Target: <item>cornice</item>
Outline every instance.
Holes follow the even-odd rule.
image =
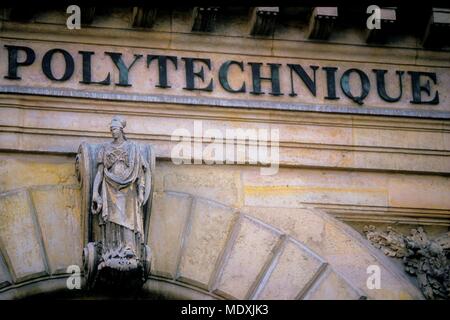
[[[26,40],[80,44],[101,45],[136,48],[178,51],[187,51],[201,53],[219,53],[248,56],[319,60],[368,63],[392,64],[406,66],[422,66],[446,68],[450,67],[449,52],[444,50],[438,51],[409,47],[379,46],[345,43],[304,40],[297,40],[262,38],[255,38],[248,35],[236,36],[231,36],[220,34],[213,34],[157,31],[149,30],[97,27],[90,26],[75,31],[67,29],[65,25],[39,22],[25,24],[8,21],[1,21],[0,37],[4,39],[17,40]]]

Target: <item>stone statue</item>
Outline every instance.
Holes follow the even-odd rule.
[[[84,204],[83,210],[87,217],[85,226],[86,232],[86,245],[83,255],[87,287],[92,288],[98,284],[131,287],[138,287],[144,283],[148,275],[150,266],[150,249],[146,244],[153,182],[152,175],[154,168],[154,154],[150,145],[143,146],[127,139],[124,133],[127,121],[115,115],[110,124],[110,130],[113,138],[112,142],[96,145],[81,144],[77,159],[78,176],[83,188]]]

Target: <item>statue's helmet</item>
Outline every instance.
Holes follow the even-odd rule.
[[[114,116],[112,119],[110,124],[110,128],[117,127],[123,130],[124,127],[125,129],[126,124],[126,120],[125,120],[119,116]]]

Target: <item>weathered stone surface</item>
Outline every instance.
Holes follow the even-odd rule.
[[[157,175],[164,178],[162,182],[157,176],[156,181],[156,190],[174,191],[181,192],[186,192],[196,196],[202,197],[217,201],[223,204],[237,206],[240,202],[240,175],[239,171],[229,166],[221,166],[222,170],[217,170],[210,166],[187,165],[177,166],[172,164],[161,166]]]
[[[449,194],[450,186],[450,178],[446,177],[430,177],[426,179],[420,178],[420,176],[397,175],[389,178],[389,205],[396,207],[429,208],[433,209],[450,208],[450,198]]]
[[[242,299],[246,298],[252,286],[262,271],[263,267],[271,257],[271,253],[279,238],[279,235],[271,229],[248,218],[244,218],[241,223],[240,229],[225,265],[220,278],[217,290],[227,296]]]
[[[152,250],[152,265],[151,270],[152,274],[175,278],[182,241],[185,225],[187,221],[191,207],[192,198],[188,195],[184,194],[155,192],[152,207],[152,213],[150,219],[150,226],[148,243]]]
[[[66,272],[68,265],[78,265],[82,269],[82,242],[81,221],[80,198],[79,189],[74,187],[52,186],[50,187],[40,187],[31,189],[31,195],[39,223],[42,232],[45,249],[48,259],[51,274]]]
[[[382,206],[387,206],[388,194],[385,184],[384,177],[361,173],[345,173],[337,171],[295,170],[281,168],[279,172],[276,176],[262,176],[255,170],[244,172],[243,176],[244,202],[246,206],[262,206],[301,207],[303,203],[326,203],[349,204],[368,204]]]
[[[354,287],[364,291],[370,299],[422,299],[421,294],[404,275],[398,266],[394,265],[379,253],[367,248],[368,243],[354,230],[319,210],[313,209],[289,209],[244,207],[245,212],[281,230],[304,244],[328,263],[335,270],[351,282]],[[367,278],[367,267],[371,265],[379,265],[383,277],[381,290],[365,290]],[[277,212],[276,216],[272,212]]]
[[[373,251],[367,250],[364,239],[362,239],[355,232],[345,225],[339,225],[332,221],[328,220],[325,224],[323,240],[321,244],[322,249],[318,253],[326,259],[328,263],[344,277],[353,283],[357,285],[359,289],[366,288],[367,275],[367,268],[371,265],[377,265],[380,269],[380,271],[383,276],[381,289],[375,290],[367,290],[366,292],[372,299],[401,299],[410,296],[411,292],[412,283],[409,283],[410,288],[404,285],[409,281],[404,274],[396,267],[394,272],[389,272],[388,267],[391,263]],[[352,236],[359,238],[358,241],[349,241]],[[415,299],[422,298],[420,294],[416,293]]]
[[[207,288],[210,280],[217,266],[218,260],[225,247],[226,242],[230,234],[231,228],[236,216],[231,208],[208,201],[196,199],[193,205],[192,214],[188,233],[184,242],[184,248],[179,267],[179,277],[184,281],[193,282],[202,287]]]
[[[367,46],[361,29],[346,28],[333,33],[331,42],[308,41],[307,16],[290,8],[280,8],[280,18],[272,38],[263,40],[248,36],[248,15],[240,9],[229,9],[217,21],[214,34],[196,34],[192,32],[192,8],[182,8],[160,11],[151,31],[133,30],[130,25],[131,10],[109,8],[107,15],[98,15],[89,28],[75,34],[63,32],[67,16],[63,10],[35,11],[32,23],[19,23],[2,19],[2,44],[25,45],[37,50],[36,60],[32,66],[19,66],[20,82],[0,78],[2,91],[8,86],[41,88],[46,95],[3,92],[0,105],[0,229],[1,249],[8,255],[15,242],[23,240],[16,257],[8,257],[8,264],[13,270],[18,261],[29,266],[20,271],[23,275],[33,274],[43,263],[38,249],[26,247],[37,240],[31,219],[15,220],[29,215],[23,203],[8,204],[8,213],[4,214],[6,193],[21,188],[74,184],[73,156],[81,141],[104,142],[109,134],[106,125],[112,113],[126,115],[130,123],[129,138],[156,144],[159,172],[155,182],[158,193],[155,197],[150,241],[155,247],[153,261],[156,275],[174,279],[177,267],[188,275],[188,265],[179,265],[181,241],[190,204],[190,196],[172,194],[171,199],[161,199],[164,190],[185,192],[241,209],[245,205],[251,215],[285,232],[325,258],[330,265],[356,287],[364,290],[367,264],[380,263],[384,278],[382,289],[369,292],[369,298],[420,298],[406,280],[396,275],[391,266],[335,220],[330,221],[320,211],[304,209],[305,204],[329,209],[357,219],[389,219],[394,222],[423,223],[449,225],[450,204],[448,195],[450,166],[448,159],[450,149],[449,120],[445,119],[381,116],[406,112],[416,116],[449,110],[450,60],[448,50],[425,50],[419,47],[417,35],[397,37],[395,46],[381,47]],[[261,178],[256,166],[176,166],[170,163],[171,148],[175,145],[170,136],[177,127],[192,130],[194,119],[203,121],[206,128],[280,128],[280,175]],[[386,91],[394,97],[399,92],[394,70],[436,72],[439,89],[440,101],[438,105],[411,105],[411,78],[405,73],[403,77],[403,94],[399,102],[391,103],[381,100],[377,94],[373,68],[388,69]],[[41,61],[43,54],[57,43],[74,57],[75,73],[68,81],[51,81],[43,75]],[[340,77],[347,68],[360,68],[370,77],[371,89],[363,107],[356,106],[344,96],[339,84]],[[214,92],[185,90],[185,67],[181,57],[211,58],[211,70],[205,67],[205,82],[214,76]],[[262,75],[268,76],[268,63],[281,63],[281,96],[269,95],[270,82],[262,81],[263,95],[249,95],[252,83],[249,61],[262,62]],[[286,63],[301,64],[311,76],[310,66],[317,65],[317,95],[311,94],[299,78],[293,79],[297,96],[290,96],[290,79]],[[146,54],[178,55],[178,69],[168,63],[169,89],[155,87],[158,81],[156,61],[148,68],[145,62]],[[144,55],[130,71],[131,87],[117,86],[118,71],[104,51],[120,51],[127,66],[135,53]],[[227,93],[217,81],[218,67],[226,60],[244,61],[244,71],[232,67],[229,76],[233,88],[246,83],[247,93]],[[99,86],[80,83],[81,67],[80,50],[92,51],[93,81],[100,81],[111,71],[111,85]],[[338,66],[336,86],[339,100],[326,100],[325,72],[320,68],[327,65]],[[260,108],[277,106],[279,102],[304,110],[348,111],[344,114],[266,110]],[[255,282],[256,266],[240,282],[234,294],[242,297]],[[59,216],[42,214],[49,205],[36,205],[38,221],[54,219],[59,226]],[[58,53],[52,63],[55,74],[61,75],[64,70],[64,61]],[[194,263],[202,261],[204,253],[208,261],[214,260],[207,250],[195,254]],[[202,237],[198,235],[185,249],[203,247]],[[272,276],[289,265],[282,254]],[[435,22],[448,22],[448,12],[438,12]],[[78,98],[70,94],[87,94],[89,90],[98,93],[90,98]],[[257,245],[257,264],[267,252]],[[53,263],[51,249],[48,253],[50,269],[60,268]],[[275,293],[277,287],[270,277],[266,285]],[[7,74],[8,63],[0,65],[0,74]],[[378,115],[354,115],[355,112],[378,112]],[[257,231],[255,239],[248,234],[249,243],[259,243]],[[333,296],[337,293],[323,289],[324,296]],[[190,275],[203,282],[207,275]],[[285,286],[296,290],[295,279]],[[359,86],[357,78],[350,81],[356,90]],[[343,289],[342,296],[355,298]],[[200,234],[211,228],[206,223]],[[67,89],[63,97],[54,95]],[[23,256],[22,249],[32,252]]]
[[[255,129],[275,126],[280,127],[280,164],[292,166],[308,166],[332,168],[395,170],[426,172],[450,172],[450,164],[446,159],[450,144],[445,124],[440,121],[430,123],[425,121],[392,122],[381,121],[376,117],[358,117],[353,122],[343,116],[319,115],[312,113],[306,113],[300,118],[292,118],[281,112],[239,111],[228,111],[196,107],[191,105],[177,106],[154,104],[151,109],[146,108],[147,103],[134,103],[130,106],[126,104],[127,111],[138,116],[129,115],[128,118],[135,123],[130,129],[130,136],[154,142],[158,157],[170,158],[171,149],[176,143],[169,139],[174,130],[181,127],[193,132],[193,121],[189,118],[201,115],[204,128],[216,128],[223,131],[230,127],[235,127]],[[106,141],[107,132],[92,129],[102,127],[108,122],[108,113],[92,119],[86,109],[92,107],[79,99],[75,102],[46,100],[28,105],[24,109],[4,108],[0,109],[0,123],[2,123],[2,146],[7,149],[34,151],[75,152],[82,141],[97,142]],[[50,109],[41,110],[48,106],[81,109],[81,112],[57,112]],[[115,102],[112,106],[101,105],[102,110],[114,112],[124,103]],[[13,103],[14,99],[4,99],[6,104]],[[380,130],[379,125],[387,129]]]
[[[359,292],[350,286],[348,282],[347,282],[333,271],[328,268],[318,281],[305,296],[304,299],[309,300],[354,300],[359,299],[363,296]]]
[[[0,154],[0,192],[9,191],[18,188],[39,185],[72,185],[77,183],[74,170],[73,159],[67,156],[54,156],[48,155],[44,156],[27,154],[28,155],[6,154]]]
[[[444,131],[438,134],[436,131],[425,131],[425,132],[413,130],[403,130],[401,127],[396,129],[387,129],[381,130],[377,128],[369,127],[364,128],[358,127],[352,128],[353,143],[360,146],[377,147],[384,147],[412,149],[444,150],[448,148],[445,144],[450,138],[450,133]],[[399,133],[398,130],[402,130],[401,136]]]
[[[322,208],[328,212],[345,215],[342,219],[354,219],[373,221],[382,218],[405,223],[414,223],[415,219],[423,219],[423,223],[447,223],[450,211],[449,197],[445,196],[450,186],[450,181],[449,177],[437,176],[359,172],[349,172],[334,170],[318,170],[281,168],[278,174],[274,176],[261,176],[258,170],[253,168],[242,172],[243,197],[245,206],[260,206],[301,207],[305,205],[310,205]]]
[[[208,281],[213,294],[226,298],[246,298],[251,297],[263,299],[267,297],[286,298],[298,297],[305,298],[321,299],[336,295],[341,299],[356,298],[342,281],[330,278],[325,285],[320,281],[312,280],[312,289],[308,289],[310,280],[320,260],[325,261],[334,270],[344,276],[350,287],[360,290],[371,299],[421,299],[420,293],[405,279],[399,277],[395,268],[380,257],[361,241],[360,236],[336,220],[317,210],[286,208],[261,208],[249,207],[242,209],[252,217],[242,215],[237,224],[231,228],[231,234],[219,228],[220,235],[215,235],[219,222],[211,226],[212,222],[231,215],[235,208],[223,206],[217,211],[215,203],[199,198],[194,198],[203,204],[193,211],[191,227],[186,224],[191,205],[191,195],[173,192],[155,193],[149,242],[153,250],[153,274],[171,279],[171,283],[182,285],[176,279],[176,270],[180,270],[181,280],[186,281],[193,287],[205,288]],[[367,276],[366,267],[370,264],[379,264],[383,277],[382,290],[365,290]],[[201,249],[210,244],[220,244],[225,234],[230,237],[217,266],[218,270],[210,277],[212,261],[217,261],[218,251],[222,245],[213,246],[218,250]],[[25,288],[20,290],[7,290],[3,297],[23,296],[31,293]],[[189,253],[189,258],[183,262],[180,250],[182,246],[182,235],[186,235],[185,252]],[[317,253],[321,258],[312,258],[312,252]],[[46,282],[42,286],[38,286],[38,290],[44,290]],[[284,236],[280,236],[284,231],[288,236],[286,241]],[[2,250],[7,253],[8,246],[4,245]],[[40,256],[33,257],[34,263]],[[4,231],[0,235],[3,242]],[[41,273],[33,273],[34,278]],[[303,251],[303,244],[308,248]],[[205,276],[201,272],[197,270],[205,271]]]
[[[323,218],[319,215],[313,214],[310,213],[310,209],[304,208],[287,208],[265,207],[249,207],[245,206],[242,210],[251,216],[256,218],[268,224],[278,228],[287,234],[297,239],[310,248],[319,248],[319,244],[323,241],[325,222]],[[276,215],[271,214],[275,211]]]
[[[307,285],[312,281],[314,276],[318,271],[323,262],[316,256],[306,250],[301,245],[291,240],[287,242],[287,243],[277,263],[261,293],[257,298],[260,299],[277,299],[281,300],[296,299],[303,290],[306,290]]]
[[[38,232],[38,228],[28,193],[24,190],[20,191],[0,196],[0,239],[3,246],[2,251],[7,255],[9,267],[14,273],[15,281],[19,282],[28,278],[33,277],[47,273],[46,261],[40,241],[41,234]]]

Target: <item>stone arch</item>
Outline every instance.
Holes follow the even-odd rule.
[[[153,250],[152,273],[144,288],[144,296],[183,299],[358,299],[366,297],[370,299],[422,299],[422,295],[400,269],[374,248],[354,230],[320,210],[308,208],[284,208],[246,207],[238,209],[207,199],[181,192],[166,191],[155,192],[150,222],[150,231],[148,241]],[[22,298],[45,293],[66,294],[67,265],[81,265],[82,232],[81,227],[80,186],[68,186],[49,185],[16,189],[0,194],[0,299]],[[366,285],[367,276],[366,267],[374,263],[380,267],[383,286],[378,290],[369,290]]]

